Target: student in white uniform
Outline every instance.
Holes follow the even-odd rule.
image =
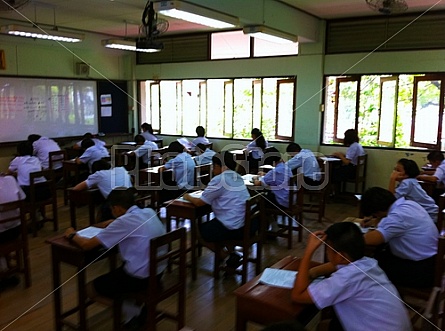
[[[210,142],[205,136],[205,131],[204,127],[200,126],[197,126],[196,129],[197,138],[196,138],[191,142],[193,150],[195,150],[199,143],[200,144],[206,145],[210,144]]]
[[[196,164],[199,165],[208,164],[212,162],[212,159],[216,152],[209,148],[208,148],[203,144],[199,143],[196,147],[195,152],[197,155],[194,159]]]
[[[108,197],[115,219],[98,224],[103,230],[93,238],[87,238],[77,235],[75,229],[69,227],[65,233],[66,238],[79,246],[84,250],[89,250],[101,246],[109,249],[118,244],[120,254],[124,262],[123,266],[97,278],[93,282],[88,284],[87,288],[90,297],[94,298],[98,294],[114,299],[120,299],[124,293],[140,292],[147,288],[149,277],[157,277],[160,281],[166,265],[158,269],[157,275],[149,275],[149,269],[150,261],[148,253],[150,249],[150,240],[166,233],[163,223],[159,219],[154,210],[147,208],[141,209],[135,205],[133,189],[117,188],[110,193]],[[136,302],[124,301],[123,308],[123,315],[125,322],[129,322],[133,318],[140,316],[142,308]]]
[[[133,154],[139,159],[138,162],[139,169],[143,169],[149,167],[151,164],[151,160],[152,151],[158,149],[158,145],[152,141],[147,140],[141,135],[136,135],[134,140],[137,146],[136,150],[130,152],[127,154]]]
[[[75,159],[77,164],[87,164],[89,168],[90,174],[92,171],[92,165],[94,162],[106,157],[110,157],[107,149],[103,147],[95,145],[92,139],[88,138],[87,138],[82,141],[82,148],[85,150],[83,154],[79,157]]]
[[[248,152],[248,157],[247,157],[249,169],[248,169],[247,173],[252,173],[252,172],[256,173],[258,170],[259,163],[261,159],[264,155],[264,151],[268,146],[268,142],[264,137],[262,133],[258,128],[254,128],[251,132],[251,136],[252,140],[246,147],[246,151]]]
[[[28,135],[28,141],[32,144],[33,150],[33,154],[31,155],[37,156],[41,163],[43,169],[49,169],[49,153],[55,151],[60,151],[61,149],[59,145],[52,139],[35,134]],[[54,164],[53,169],[57,169],[61,168],[63,164],[60,160]]]
[[[79,149],[81,148],[81,144],[83,140],[84,139],[88,139],[86,138],[92,139],[96,146],[103,147],[105,148],[106,143],[103,141],[94,137],[90,132],[88,132],[84,134],[82,140],[78,141],[73,147],[75,149]]]
[[[145,139],[146,140],[151,141],[155,141],[159,139],[154,135],[154,132],[151,125],[152,124],[145,123],[144,122],[141,126],[142,131],[141,134]]]

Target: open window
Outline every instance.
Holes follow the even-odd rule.
[[[295,103],[295,79],[288,79],[284,80],[277,80],[277,104],[276,121],[276,125],[275,138],[277,139],[290,140],[293,136],[293,130]]]
[[[334,133],[333,142],[343,143],[344,132],[349,129],[353,128],[357,130],[358,124],[358,113],[360,98],[360,77],[356,76],[349,77],[336,78],[336,86],[335,93],[336,97],[335,102],[334,129]]]
[[[379,145],[390,147],[395,147],[395,136],[397,112],[398,96],[398,76],[392,76],[390,77],[380,77],[380,93],[379,106],[378,129],[377,140]]]

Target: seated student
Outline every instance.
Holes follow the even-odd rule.
[[[206,145],[210,144],[210,142],[205,136],[205,129],[201,126],[197,126],[196,129],[197,138],[194,139],[191,143],[193,147],[197,147],[199,143],[200,144]]]
[[[254,128],[251,132],[252,141],[246,146],[246,150],[249,154],[247,158],[250,170],[254,170],[258,169],[258,164],[260,160],[264,155],[264,149],[268,146],[268,142],[264,137],[262,133],[258,128]],[[249,172],[251,171],[246,171]]]
[[[84,181],[73,187],[73,190],[81,191],[96,187],[99,189],[105,200],[107,198],[111,191],[117,187],[121,187],[129,188],[133,186],[131,180],[131,178],[127,171],[124,167],[118,167],[112,168],[109,162],[102,160],[98,160],[93,163],[92,168],[92,174]],[[99,214],[96,219],[100,222],[113,218],[108,201],[106,201],[101,206]]]
[[[196,164],[199,165],[208,164],[212,162],[212,157],[217,153],[211,149],[206,147],[204,144],[198,143],[195,150],[196,155],[194,159]]]
[[[160,173],[166,170],[172,169],[175,183],[175,186],[170,186],[164,187],[161,191],[161,201],[165,201],[177,198],[187,191],[189,189],[193,188],[194,184],[194,176],[195,162],[185,150],[184,146],[177,141],[173,141],[169,146],[168,150],[169,156],[173,156],[174,158],[169,160],[166,164],[159,169]]]
[[[88,132],[84,134],[82,140],[80,141],[79,141],[75,144],[73,146],[74,149],[79,149],[81,148],[81,144],[83,139],[90,138],[88,139],[92,139],[95,144],[95,145],[103,147],[105,147],[106,143],[100,139],[94,138],[93,134],[92,134],[89,132]]]
[[[339,183],[348,179],[353,179],[356,174],[356,168],[359,156],[365,155],[363,147],[359,144],[359,140],[357,132],[355,129],[347,129],[344,134],[344,145],[348,147],[345,154],[342,152],[334,152],[333,155],[334,156],[341,159],[341,166],[334,168],[333,171],[332,181],[338,185]]]
[[[302,168],[302,172],[304,177],[304,183],[315,186],[320,184],[321,175],[320,174],[321,170],[320,169],[316,158],[312,151],[306,149],[302,149],[299,144],[295,143],[291,143],[286,147],[286,152],[293,157],[287,161],[288,166],[292,171],[295,174],[300,167]]]
[[[149,167],[151,163],[150,159],[153,150],[157,150],[158,148],[157,144],[152,141],[145,140],[145,138],[141,135],[136,135],[134,140],[137,146],[137,149],[128,153],[128,154],[132,154],[137,155],[135,156],[139,158],[139,169],[143,169]]]
[[[93,238],[80,237],[73,228],[68,228],[65,232],[66,238],[84,250],[90,250],[102,245],[108,249],[118,245],[120,254],[124,262],[123,266],[99,277],[86,286],[92,300],[97,294],[118,300],[124,294],[130,292],[140,292],[147,288],[149,276],[149,269],[150,261],[148,252],[151,239],[166,233],[164,226],[153,209],[147,208],[141,209],[135,205],[133,189],[117,188],[110,193],[108,197],[115,219],[96,225],[105,228]],[[128,301],[124,301],[123,308],[123,316],[127,322],[141,313],[142,307]],[[165,266],[156,274],[160,281]],[[130,310],[137,311],[132,315],[128,315]]]
[[[365,243],[360,229],[353,222],[341,222],[331,225],[325,232],[317,231],[309,235],[307,245],[299,267],[291,297],[294,302],[310,304],[314,303],[320,310],[333,305],[337,319],[332,320],[329,330],[344,330],[348,331],[367,330],[403,331],[412,329],[406,309],[396,289],[374,259],[364,257]],[[310,269],[311,260],[314,252],[325,242],[328,262]],[[311,282],[318,277],[331,275],[319,281]],[[338,320],[342,324],[338,326]]]
[[[82,141],[81,146],[84,150],[83,154],[75,159],[77,164],[88,164],[89,169],[91,174],[92,170],[92,164],[96,161],[109,156],[108,150],[102,146],[97,146],[91,138],[87,138]]]
[[[403,158],[398,161],[390,177],[389,187],[388,190],[395,195],[396,198],[404,197],[408,200],[412,200],[416,202],[424,208],[430,216],[433,222],[437,222],[438,211],[438,207],[432,197],[430,197],[420,185],[416,178],[420,172],[417,163],[412,160]],[[396,182],[400,183],[396,189]]]
[[[224,259],[227,255],[227,251],[215,252],[215,242],[233,239],[241,239],[243,235],[244,218],[246,202],[250,197],[249,193],[241,176],[235,172],[236,164],[231,153],[226,152],[222,154],[215,154],[212,159],[213,171],[214,176],[204,190],[200,199],[185,193],[184,198],[197,206],[202,206],[206,204],[211,205],[215,218],[210,221],[202,223],[199,227],[200,239],[202,244],[217,254],[221,254]],[[234,248],[228,248],[229,258],[226,262],[227,266],[231,267],[235,269],[239,266],[240,256],[231,250]]]
[[[154,133],[151,124],[145,123],[144,122],[141,126],[142,131],[141,134],[145,139],[146,140],[151,141],[155,141],[159,139],[154,135]]]
[[[361,199],[361,214],[367,217],[371,216],[377,219],[378,223],[376,230],[367,232],[364,237],[366,244],[375,246],[387,244],[385,248],[377,252],[375,257],[379,262],[379,266],[385,271],[389,278],[396,286],[421,287],[432,287],[434,275],[434,265],[439,233],[436,226],[427,213],[419,204],[403,197],[396,199],[390,191],[379,187],[373,187],[364,192]],[[365,225],[373,222],[364,220]]]
[[[28,142],[20,142],[17,146],[17,155],[11,162],[8,169],[8,173],[12,174],[16,173],[18,183],[26,194],[26,200],[29,201],[30,199],[30,173],[35,172],[41,171],[42,167],[40,162],[38,158],[32,155],[32,145]],[[51,193],[45,188],[38,187],[38,191],[36,193],[37,198],[46,199]],[[35,178],[35,182],[38,183],[46,181],[44,177]]]
[[[5,175],[7,176],[0,175],[0,204],[21,200],[25,199],[25,194],[14,177],[14,176]],[[20,226],[20,221],[12,221],[10,222],[0,223],[0,245],[18,237],[21,233]],[[19,285],[20,279],[16,276],[11,276],[0,279],[0,291],[8,287]],[[8,218],[18,216],[19,210],[0,213],[0,221]],[[7,265],[8,256],[0,256],[0,271],[4,272],[8,270],[8,263]]]
[[[52,139],[35,134],[28,135],[28,142],[32,144],[33,151],[32,155],[37,156],[41,163],[43,169],[49,169],[49,152],[57,151],[61,150],[60,146]],[[62,167],[62,161],[57,161],[59,162],[55,162],[53,168],[58,169]]]
[[[439,195],[443,193],[443,187],[445,184],[445,162],[443,154],[439,151],[431,151],[427,156],[428,161],[435,170],[431,175],[430,171],[425,172],[418,176],[417,175],[417,179],[427,182],[436,183],[441,188],[435,188],[433,195],[433,199],[438,202]]]

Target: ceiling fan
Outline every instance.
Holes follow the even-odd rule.
[[[0,11],[9,11],[20,8],[30,2],[30,0],[0,0]]]
[[[169,25],[168,21],[158,18],[157,14],[153,8],[153,2],[149,0],[147,3],[142,16],[142,24],[140,30],[143,36],[139,38],[136,44],[136,48],[141,49],[152,49],[158,51],[163,50],[163,44],[154,41],[161,34],[167,31]]]
[[[401,13],[407,10],[408,6],[405,0],[365,0],[369,7],[376,11],[377,11],[383,14],[388,15],[399,13]]]

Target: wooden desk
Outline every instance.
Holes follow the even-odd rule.
[[[64,204],[67,205],[68,203],[68,193],[67,191],[68,187],[76,185],[80,182],[80,175],[83,171],[89,173],[88,164],[77,164],[73,158],[72,160],[65,160],[61,163],[63,163],[63,174],[64,196]]]
[[[259,283],[259,279],[261,275],[259,275],[234,291],[236,298],[236,331],[246,331],[248,321],[264,325],[287,320],[294,320],[305,315],[306,318],[311,318],[316,311],[313,305],[298,304],[291,302],[291,290],[283,288],[266,285]],[[292,270],[298,270],[300,259],[294,257],[288,256],[272,266],[274,268]],[[314,267],[319,263],[313,262]]]
[[[51,245],[52,266],[53,286],[54,291],[55,327],[55,331],[61,331],[64,324],[82,331],[87,330],[86,311],[88,306],[94,302],[87,299],[86,288],[86,271],[85,267],[89,264],[97,260],[107,257],[110,259],[110,268],[113,269],[116,267],[116,261],[117,249],[113,249],[108,251],[101,249],[89,251],[84,251],[77,246],[68,241],[62,234],[45,240]],[[62,313],[61,275],[60,266],[62,262],[75,266],[77,270],[78,302],[76,306]],[[79,325],[72,325],[73,323],[68,322],[65,318],[78,312],[79,318]]]
[[[164,203],[164,205],[166,208],[166,228],[167,232],[171,232],[171,218],[174,217],[186,219],[189,219],[191,224],[191,243],[188,249],[191,253],[191,259],[192,279],[196,281],[197,275],[197,256],[196,252],[197,244],[197,224],[196,220],[200,221],[202,217],[211,213],[211,206],[206,204],[205,206],[197,207],[191,203],[178,200],[171,200]]]
[[[77,191],[70,188],[68,190],[68,195],[70,204],[70,213],[71,227],[77,229],[76,214],[76,208],[81,206],[88,205],[89,211],[89,225],[93,225],[95,222],[95,209],[96,205],[105,200],[104,199],[99,189],[95,188],[82,191]]]

